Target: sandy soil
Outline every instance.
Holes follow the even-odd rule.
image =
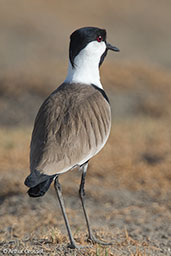
[[[171,256],[171,116],[171,77],[170,73],[171,61],[170,46],[171,42],[170,31],[171,20],[170,11],[170,0],[160,1],[139,1],[135,0],[123,1],[77,1],[71,3],[59,1],[33,0],[28,1],[18,0],[0,0],[0,27],[1,31],[0,44],[0,178],[0,255],[77,255],[150,256]],[[111,102],[113,121],[111,134],[108,142],[102,152],[90,161],[86,182],[86,204],[94,232],[98,238],[108,241],[112,241],[114,245],[105,247],[87,243],[87,231],[78,195],[78,191],[80,180],[80,173],[76,170],[65,174],[60,177],[66,206],[74,237],[77,243],[92,247],[73,251],[67,248],[68,239],[64,223],[54,190],[53,185],[44,197],[35,199],[28,197],[26,188],[23,183],[29,172],[29,146],[32,127],[34,118],[41,103],[50,92],[64,80],[67,68],[68,44],[69,35],[76,28],[88,25],[99,26],[107,29],[109,41],[121,49],[121,53],[108,56],[101,70],[103,83]]]

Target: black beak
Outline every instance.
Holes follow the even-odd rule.
[[[120,51],[117,47],[113,46],[110,44],[106,42],[107,51],[108,50],[110,50],[118,52]]]

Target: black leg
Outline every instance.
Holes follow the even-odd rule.
[[[63,216],[65,223],[69,238],[70,242],[70,243],[69,247],[73,249],[78,248],[76,249],[84,248],[81,246],[76,245],[76,244],[72,235],[71,229],[69,223],[66,213],[62,194],[61,186],[58,180],[58,176],[55,178],[54,185],[56,192],[60,205]]]
[[[90,225],[89,218],[86,211],[84,202],[85,194],[84,186],[85,184],[85,178],[88,165],[88,163],[85,163],[85,164],[81,166],[82,172],[82,176],[80,185],[79,194],[81,201],[82,205],[85,218],[88,230],[88,241],[91,241],[93,243],[98,243],[104,245],[110,245],[113,243],[107,243],[99,240],[93,235]]]

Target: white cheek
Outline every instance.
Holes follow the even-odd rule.
[[[82,51],[83,51],[88,55],[94,56],[101,57],[101,55],[105,52],[106,48],[106,46],[105,42],[101,42],[93,41],[89,43]]]
[[[106,50],[106,46],[105,42],[103,42],[91,41],[86,47],[81,50],[74,60],[74,69],[70,63],[69,64],[68,74],[66,79],[65,82],[73,83],[77,83],[94,84],[102,89],[102,85],[100,81],[99,66],[100,61],[101,57],[105,51]]]
[[[78,55],[76,57],[74,61],[74,62],[76,65],[77,66],[81,66],[86,65],[90,67],[92,66],[96,67],[94,66],[98,67],[100,60],[101,56],[102,56],[106,49],[106,45],[105,42],[103,42],[91,41],[86,47],[82,49]]]

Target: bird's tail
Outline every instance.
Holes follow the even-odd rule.
[[[33,170],[30,175],[26,178],[24,184],[29,187],[29,190],[26,192],[28,193],[30,197],[38,197],[42,196],[46,193],[50,186],[52,182],[55,175],[51,175],[51,176],[43,174],[36,170]]]

